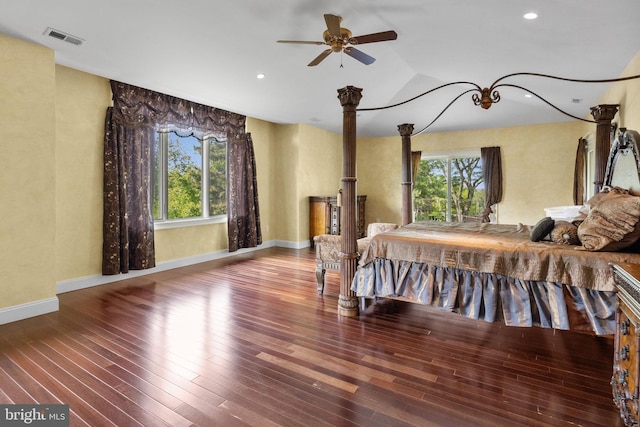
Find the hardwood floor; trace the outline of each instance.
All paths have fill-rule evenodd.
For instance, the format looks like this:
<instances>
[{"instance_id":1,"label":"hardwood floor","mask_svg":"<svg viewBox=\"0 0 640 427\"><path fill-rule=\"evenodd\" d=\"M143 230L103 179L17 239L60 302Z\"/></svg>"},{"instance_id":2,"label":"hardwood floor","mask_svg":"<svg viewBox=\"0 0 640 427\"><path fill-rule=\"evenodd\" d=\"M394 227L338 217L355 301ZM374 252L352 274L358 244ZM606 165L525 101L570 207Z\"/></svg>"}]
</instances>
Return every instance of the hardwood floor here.
<instances>
[{"instance_id":1,"label":"hardwood floor","mask_svg":"<svg viewBox=\"0 0 640 427\"><path fill-rule=\"evenodd\" d=\"M71 425L165 426L608 426L623 425L611 397L612 338L534 328L517 328L471 320L428 307L395 301L381 305L378 313L354 318L339 317L336 310L339 279L336 273L328 272L327 296L316 294L314 253L309 249L299 250L272 248L230 258L172 270L60 295L60 312L0 326L0 403L64 403L70 405Z\"/></svg>"}]
</instances>

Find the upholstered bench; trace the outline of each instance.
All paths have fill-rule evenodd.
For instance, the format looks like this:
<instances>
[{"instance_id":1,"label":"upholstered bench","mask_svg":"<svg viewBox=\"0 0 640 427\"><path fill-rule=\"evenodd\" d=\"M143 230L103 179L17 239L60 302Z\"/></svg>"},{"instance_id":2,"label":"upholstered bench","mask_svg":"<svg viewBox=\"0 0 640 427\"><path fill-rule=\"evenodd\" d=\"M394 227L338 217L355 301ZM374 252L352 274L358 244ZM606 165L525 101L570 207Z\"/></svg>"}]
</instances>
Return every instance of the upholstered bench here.
<instances>
[{"instance_id":1,"label":"upholstered bench","mask_svg":"<svg viewBox=\"0 0 640 427\"><path fill-rule=\"evenodd\" d=\"M314 237L314 244L316 252L316 270L317 290L320 295L324 292L326 270L340 271L341 259L340 260L341 246L341 235L336 235L323 234ZM380 233L398 228L397 224L391 223L370 223L367 228L366 237L357 240L357 245L358 255L360 255L366 247L372 237Z\"/></svg>"}]
</instances>

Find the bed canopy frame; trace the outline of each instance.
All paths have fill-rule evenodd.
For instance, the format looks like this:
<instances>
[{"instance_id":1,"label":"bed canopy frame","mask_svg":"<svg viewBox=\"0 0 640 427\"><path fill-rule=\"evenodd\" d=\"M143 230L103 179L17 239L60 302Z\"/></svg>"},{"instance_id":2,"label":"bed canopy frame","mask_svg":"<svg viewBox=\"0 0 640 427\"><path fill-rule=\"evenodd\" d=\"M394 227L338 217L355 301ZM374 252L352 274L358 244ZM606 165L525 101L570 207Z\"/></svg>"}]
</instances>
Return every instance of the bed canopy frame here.
<instances>
[{"instance_id":1,"label":"bed canopy frame","mask_svg":"<svg viewBox=\"0 0 640 427\"><path fill-rule=\"evenodd\" d=\"M475 92L472 97L474 104L486 109L490 108L492 104L500 101L499 87L510 87L525 90L560 112L575 119L596 124L595 149L594 193L600 192L606 176L607 162L611 145L611 135L612 121L619 109L619 104L603 104L591 107L592 120L577 117L562 110L540 96L521 86L503 82L507 78L520 75L527 75L581 83L609 83L640 78L640 75L604 80L586 80L570 79L534 73L516 73L504 76L495 81L489 88L483 88L472 82L453 82L432 89L406 101L388 106L376 108L358 109L363 90L354 86L347 86L338 90L338 98L343 109L343 176L341 180L342 193L340 294L338 300L338 314L342 316L354 317L359 315L359 302L355 292L351 290L351 284L354 277L358 262L356 219L356 112L386 109L401 105L444 87L454 85L471 85L471 89L466 90L455 98L436 118L418 133L422 133L430 126L456 101L462 96L471 92ZM401 171L402 207L402 226L412 222L412 199L411 135L414 135L414 124L405 123L397 126L402 140L402 167Z\"/></svg>"}]
</instances>

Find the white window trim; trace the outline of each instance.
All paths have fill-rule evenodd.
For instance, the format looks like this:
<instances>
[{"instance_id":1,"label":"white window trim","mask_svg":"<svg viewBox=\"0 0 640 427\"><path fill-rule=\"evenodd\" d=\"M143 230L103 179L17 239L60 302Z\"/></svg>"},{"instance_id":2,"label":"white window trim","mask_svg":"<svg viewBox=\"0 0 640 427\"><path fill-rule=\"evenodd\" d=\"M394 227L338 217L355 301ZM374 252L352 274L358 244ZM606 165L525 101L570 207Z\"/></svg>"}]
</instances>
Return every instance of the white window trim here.
<instances>
[{"instance_id":1,"label":"white window trim","mask_svg":"<svg viewBox=\"0 0 640 427\"><path fill-rule=\"evenodd\" d=\"M421 160L428 160L442 158L452 158L481 157L481 151L478 149L467 149L463 150L458 150L436 151L431 151L427 152L423 151L421 154Z\"/></svg>"},{"instance_id":2,"label":"white window trim","mask_svg":"<svg viewBox=\"0 0 640 427\"><path fill-rule=\"evenodd\" d=\"M154 230L171 229L212 224L227 223L227 213L213 216L210 216L208 201L202 198L201 208L203 213L201 217L180 218L172 219L165 218L159 219L153 219ZM160 186L163 193L161 210L162 209L163 215L167 212L168 196L168 189L166 184L168 181L168 169L166 166L168 163L168 140L160 144L160 154L163 165L161 178L162 182ZM202 155L201 168L204 172L210 153L210 146L207 142L207 138L202 139ZM204 178L205 174L203 173L203 177L202 188L203 194L208 194L210 187L210 182ZM168 135L171 131L157 131Z\"/></svg>"},{"instance_id":3,"label":"white window trim","mask_svg":"<svg viewBox=\"0 0 640 427\"><path fill-rule=\"evenodd\" d=\"M205 218L198 217L181 219L161 220L154 220L154 230L158 230L178 228L194 226L198 226L212 224L227 223L227 215L218 215L213 217Z\"/></svg>"},{"instance_id":4,"label":"white window trim","mask_svg":"<svg viewBox=\"0 0 640 427\"><path fill-rule=\"evenodd\" d=\"M463 149L461 150L431 151L421 153L421 161L442 159L467 158L481 158L481 149ZM451 169L448 167L447 173L448 199L446 211L447 222L450 222L452 217L451 208L451 189L452 191ZM495 208L494 212L495 218L491 219L497 221L497 205L493 205ZM414 215L413 211L411 215Z\"/></svg>"}]
</instances>

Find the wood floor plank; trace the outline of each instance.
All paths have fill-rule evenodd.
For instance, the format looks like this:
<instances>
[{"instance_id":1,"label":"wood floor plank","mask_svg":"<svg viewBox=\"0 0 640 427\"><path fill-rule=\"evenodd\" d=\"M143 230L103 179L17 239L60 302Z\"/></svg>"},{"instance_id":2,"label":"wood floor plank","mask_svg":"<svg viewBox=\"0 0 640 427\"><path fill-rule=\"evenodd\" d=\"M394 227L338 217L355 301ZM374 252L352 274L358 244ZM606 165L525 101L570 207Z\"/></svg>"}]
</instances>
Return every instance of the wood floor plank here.
<instances>
[{"instance_id":1,"label":"wood floor plank","mask_svg":"<svg viewBox=\"0 0 640 427\"><path fill-rule=\"evenodd\" d=\"M32 361L30 357L19 351L5 351L3 355L13 360L25 370L29 372L34 380L29 382L37 387L41 387L45 389L54 396L57 401L70 405L70 421L72 425L84 424L93 425L109 425L113 426L118 425L111 418L113 410L112 405L106 405L98 397L90 402L78 395L76 390L72 390L64 384L62 379L56 377L56 372L47 369ZM18 399L13 402L18 404L29 403ZM50 403L49 401L38 401L43 404ZM26 387L30 383L25 383Z\"/></svg>"},{"instance_id":2,"label":"wood floor plank","mask_svg":"<svg viewBox=\"0 0 640 427\"><path fill-rule=\"evenodd\" d=\"M67 366L67 370L85 374L89 378L93 378L103 384L101 395L106 398L117 399L121 396L127 399L131 404L141 408L161 420L158 424L165 423L171 426L189 426L193 423L188 420L177 415L173 409L180 403L177 399L173 399L170 406L166 406L158 401L158 397L164 400L165 396L158 396L156 390L147 388L144 393L136 387L144 386L144 382L135 380L129 382L94 364L87 358L70 348L54 340L45 343L51 351L43 350L47 355L59 354L60 366ZM127 413L131 415L134 411L128 408ZM75 366L67 362L72 360ZM122 404L117 405L122 408Z\"/></svg>"},{"instance_id":3,"label":"wood floor plank","mask_svg":"<svg viewBox=\"0 0 640 427\"><path fill-rule=\"evenodd\" d=\"M3 393L5 400L1 402L8 403L21 403L28 404L40 402L57 403L53 397L49 394L40 395L40 400L32 395L33 391L28 390L28 386L36 381L10 359L4 358L0 362L0 384L2 384L0 391Z\"/></svg>"},{"instance_id":4,"label":"wood floor plank","mask_svg":"<svg viewBox=\"0 0 640 427\"><path fill-rule=\"evenodd\" d=\"M347 399L340 397L345 394L339 389L328 385L323 388L323 383L316 381L312 382L304 375L299 375L295 372L281 367L277 364L271 364L267 361L262 363L260 358L252 360L243 359L241 365L236 368L231 376L223 370L217 370L213 373L205 374L208 380L230 388L243 395L251 395L254 391L259 393L264 397L256 399L262 404L272 400L285 401L289 405L303 410L307 413L320 412L319 419L330 419L337 413L347 412L351 415L357 415L353 408L357 406ZM319 395L318 390L324 388L332 390L328 394ZM348 418L341 421L338 425L351 425ZM279 407L280 403L271 406L275 409ZM358 412L362 412L364 408L358 408ZM237 399L236 396L229 399Z\"/></svg>"},{"instance_id":5,"label":"wood floor plank","mask_svg":"<svg viewBox=\"0 0 640 427\"><path fill-rule=\"evenodd\" d=\"M339 274L327 271L326 295L317 295L314 250L270 248L222 259L146 275L59 295L60 311L0 326L0 403L69 403L72 425L217 426L295 427L320 426L446 426L618 427L623 425L611 395L613 338L538 328L517 328L471 320L430 307L394 300L384 301L353 319L337 316Z\"/></svg>"}]
</instances>

